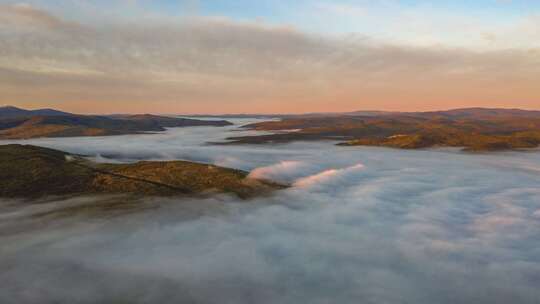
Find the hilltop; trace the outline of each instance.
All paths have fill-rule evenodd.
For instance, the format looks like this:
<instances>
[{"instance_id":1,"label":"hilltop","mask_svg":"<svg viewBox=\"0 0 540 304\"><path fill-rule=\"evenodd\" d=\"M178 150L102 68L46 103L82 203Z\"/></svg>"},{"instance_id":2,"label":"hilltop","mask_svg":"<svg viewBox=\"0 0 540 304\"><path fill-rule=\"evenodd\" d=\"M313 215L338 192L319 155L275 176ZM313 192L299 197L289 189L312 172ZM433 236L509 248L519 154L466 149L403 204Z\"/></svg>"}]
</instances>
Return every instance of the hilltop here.
<instances>
[{"instance_id":1,"label":"hilltop","mask_svg":"<svg viewBox=\"0 0 540 304\"><path fill-rule=\"evenodd\" d=\"M534 148L540 146L540 111L530 111L515 109L496 109L471 108L445 111L394 113L386 112L370 115L354 115L350 113L342 115L336 115L321 117L296 117L252 124L243 127L261 131L274 131L274 134L254 136L232 137L227 139L231 141L221 144L250 144L281 143L299 140L334 140L343 141L339 145L352 146L360 145L381 146L408 149L416 149L443 146L450 147L461 147L473 151L486 151Z\"/></svg>"},{"instance_id":2,"label":"hilltop","mask_svg":"<svg viewBox=\"0 0 540 304\"><path fill-rule=\"evenodd\" d=\"M147 114L141 115L106 116L90 115L79 115L50 109L32 110L26 110L8 106L0 108L0 139L24 139L40 137L61 137L84 136L100 136L134 134L146 132L159 132L171 127L208 126L214 126L219 127L231 125L233 124L224 120L202 120L182 118L159 116Z\"/></svg>"},{"instance_id":3,"label":"hilltop","mask_svg":"<svg viewBox=\"0 0 540 304\"><path fill-rule=\"evenodd\" d=\"M91 162L79 156L56 150L28 145L1 145L0 150L0 197L23 198L36 198L53 195L125 194L130 194L140 196L161 196L194 195L216 192L231 193L243 198L247 198L265 193L283 187L270 182L248 178L248 173L243 171L205 164L182 161L170 161L166 162L148 161L126 164L107 164Z\"/></svg>"}]
</instances>

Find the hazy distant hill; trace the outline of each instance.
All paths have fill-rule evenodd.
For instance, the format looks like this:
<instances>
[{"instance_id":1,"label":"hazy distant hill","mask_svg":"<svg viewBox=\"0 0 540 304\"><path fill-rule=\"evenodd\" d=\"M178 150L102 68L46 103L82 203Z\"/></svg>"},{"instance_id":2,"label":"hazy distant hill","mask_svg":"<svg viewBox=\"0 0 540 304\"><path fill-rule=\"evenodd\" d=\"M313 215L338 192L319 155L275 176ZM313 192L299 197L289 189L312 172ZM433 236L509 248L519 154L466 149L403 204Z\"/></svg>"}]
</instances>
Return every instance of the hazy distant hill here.
<instances>
[{"instance_id":1,"label":"hazy distant hill","mask_svg":"<svg viewBox=\"0 0 540 304\"><path fill-rule=\"evenodd\" d=\"M28 117L39 116L60 116L73 115L73 114L52 109L48 109L28 110L23 109L12 106L5 106L0 108L0 118Z\"/></svg>"},{"instance_id":2,"label":"hazy distant hill","mask_svg":"<svg viewBox=\"0 0 540 304\"><path fill-rule=\"evenodd\" d=\"M347 114L322 117L296 117L247 125L246 128L264 131L280 131L275 134L255 136L235 137L229 138L229 144L259 144L281 142L287 142L297 140L338 140L347 141L342 145L367 145L384 146L408 149L414 149L440 146L463 147L470 150L500 150L526 148L533 148L540 145L540 111L530 111L514 109L493 109L471 108L446 111L428 112L389 113L382 115L355 115ZM290 133L286 130L297 130Z\"/></svg>"},{"instance_id":3,"label":"hazy distant hill","mask_svg":"<svg viewBox=\"0 0 540 304\"><path fill-rule=\"evenodd\" d=\"M536 111L517 109L480 108L464 108L460 109L441 111L409 112L389 111L367 110L363 110L348 112L317 112L297 114L233 114L211 115L200 114L198 115L186 115L190 117L209 117L232 118L255 118L259 119L278 118L284 119L307 118L345 117L350 116L363 116L376 117L380 116L405 115L421 117L433 117L437 116L441 117L466 118L472 118L504 116L512 115L513 116L532 117L540 115L540 111Z\"/></svg>"},{"instance_id":4,"label":"hazy distant hill","mask_svg":"<svg viewBox=\"0 0 540 304\"><path fill-rule=\"evenodd\" d=\"M540 117L540 111L516 109L483 108L477 107L475 108L464 108L440 111L410 112L386 111L359 111L339 113L317 113L298 115L294 117L321 117L344 116L402 116L406 115L410 116L434 118L437 117L462 118L489 118L510 116L517 117Z\"/></svg>"},{"instance_id":5,"label":"hazy distant hill","mask_svg":"<svg viewBox=\"0 0 540 304\"><path fill-rule=\"evenodd\" d=\"M124 116L124 120L139 122L149 122L154 123L162 127L172 128L173 127L198 126L226 126L233 124L225 120L212 120L214 121L192 119L186 118L177 118L173 117L159 116L147 114L143 114L141 115L133 115L125 117Z\"/></svg>"},{"instance_id":6,"label":"hazy distant hill","mask_svg":"<svg viewBox=\"0 0 540 304\"><path fill-rule=\"evenodd\" d=\"M440 117L446 117L458 119L487 119L501 117L510 117L517 118L519 117L536 118L540 117L540 111L525 110L519 109L508 109L486 108L463 108L461 109L456 109L445 111L438 111L411 113L401 113L404 114L409 114L415 116L421 116L431 118L439 116Z\"/></svg>"},{"instance_id":7,"label":"hazy distant hill","mask_svg":"<svg viewBox=\"0 0 540 304\"><path fill-rule=\"evenodd\" d=\"M354 112L318 112L295 114L229 114L211 115L205 114L185 115L187 116L196 118L197 117L204 117L227 118L242 118L261 119L282 118L280 119L293 118L310 118L321 117L344 116L370 116L389 115L398 113L400 112L376 111L356 111Z\"/></svg>"},{"instance_id":8,"label":"hazy distant hill","mask_svg":"<svg viewBox=\"0 0 540 304\"><path fill-rule=\"evenodd\" d=\"M214 121L167 117L151 115L127 115L115 117L105 116L78 115L49 109L35 110L31 111L12 107L4 107L0 109L0 139L21 139L41 137L98 136L132 134L143 132L152 132L163 131L167 128L172 127L205 126L223 126L232 125L232 123L222 120L214 120Z\"/></svg>"}]
</instances>

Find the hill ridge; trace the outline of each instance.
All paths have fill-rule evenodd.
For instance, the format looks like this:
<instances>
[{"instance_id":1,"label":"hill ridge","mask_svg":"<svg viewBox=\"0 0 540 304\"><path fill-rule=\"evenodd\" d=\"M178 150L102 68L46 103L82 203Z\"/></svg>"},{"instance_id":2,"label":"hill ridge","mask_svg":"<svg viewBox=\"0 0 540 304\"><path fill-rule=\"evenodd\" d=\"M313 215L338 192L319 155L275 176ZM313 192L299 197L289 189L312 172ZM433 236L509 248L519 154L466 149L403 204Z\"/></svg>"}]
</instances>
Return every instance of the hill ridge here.
<instances>
[{"instance_id":1,"label":"hill ridge","mask_svg":"<svg viewBox=\"0 0 540 304\"><path fill-rule=\"evenodd\" d=\"M142 196L161 196L194 195L213 191L235 194L242 198L248 198L284 187L271 182L249 178L248 172L206 164L183 161L144 161L135 163L121 164L96 163L79 156L57 150L30 145L9 144L11 145L0 145L0 197L27 198L36 198L53 195L132 194Z\"/></svg>"}]
</instances>

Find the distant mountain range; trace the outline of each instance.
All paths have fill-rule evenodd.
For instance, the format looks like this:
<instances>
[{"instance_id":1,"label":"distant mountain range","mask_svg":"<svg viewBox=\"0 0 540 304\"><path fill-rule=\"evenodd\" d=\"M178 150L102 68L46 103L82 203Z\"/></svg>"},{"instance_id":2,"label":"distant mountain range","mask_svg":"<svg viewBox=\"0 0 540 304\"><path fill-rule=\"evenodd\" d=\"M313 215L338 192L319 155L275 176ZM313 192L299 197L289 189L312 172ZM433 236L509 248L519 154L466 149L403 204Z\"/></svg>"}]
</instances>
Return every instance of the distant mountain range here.
<instances>
[{"instance_id":1,"label":"distant mountain range","mask_svg":"<svg viewBox=\"0 0 540 304\"><path fill-rule=\"evenodd\" d=\"M536 118L540 117L540 111L531 110L513 109L489 108L477 108L465 108L442 111L416 112L389 112L390 115L405 115L422 117L433 118L437 118L470 119L495 118L498 117L523 117Z\"/></svg>"},{"instance_id":2,"label":"distant mountain range","mask_svg":"<svg viewBox=\"0 0 540 304\"><path fill-rule=\"evenodd\" d=\"M287 119L290 118L306 118L329 117L363 116L375 117L376 116L385 116L400 115L434 117L433 116L462 118L469 117L482 117L506 116L510 115L528 117L540 115L540 111L516 109L492 108L486 108L474 107L472 108L465 108L436 111L427 111L409 112L391 111L363 110L348 112L319 112L295 114L232 114L210 115L204 114L184 115L190 117L243 118L256 118L260 119L277 118Z\"/></svg>"},{"instance_id":3,"label":"distant mountain range","mask_svg":"<svg viewBox=\"0 0 540 304\"><path fill-rule=\"evenodd\" d=\"M61 137L84 136L99 136L133 134L145 132L154 132L163 131L167 128L177 127L200 126L214 126L218 127L232 125L230 122L223 120L204 120L159 116L146 114L138 115L105 116L93 115L81 115L64 112L51 109L27 110L11 106L0 107L0 139L24 139L40 137Z\"/></svg>"}]
</instances>

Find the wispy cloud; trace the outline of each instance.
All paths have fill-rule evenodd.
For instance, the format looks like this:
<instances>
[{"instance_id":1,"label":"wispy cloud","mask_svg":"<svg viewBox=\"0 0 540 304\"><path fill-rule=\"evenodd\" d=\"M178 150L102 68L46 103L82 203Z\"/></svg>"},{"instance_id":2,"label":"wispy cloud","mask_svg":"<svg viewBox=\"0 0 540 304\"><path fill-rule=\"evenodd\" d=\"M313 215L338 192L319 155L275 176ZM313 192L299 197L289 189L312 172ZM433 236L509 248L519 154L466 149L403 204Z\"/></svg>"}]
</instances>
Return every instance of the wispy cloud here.
<instances>
[{"instance_id":1,"label":"wispy cloud","mask_svg":"<svg viewBox=\"0 0 540 304\"><path fill-rule=\"evenodd\" d=\"M3 91L0 102L27 105L50 103L72 110L89 111L106 104L108 111L122 111L129 102L133 111L149 111L148 100L165 111L188 112L280 111L287 112L329 110L326 104L333 101L334 110L350 110L364 107L391 109L418 108L422 109L474 105L534 107L539 97L536 82L540 74L538 49L515 48L477 51L439 46L423 47L389 43L365 36L335 37L303 32L289 26L278 26L255 22L239 22L225 17L193 17L154 19L144 19L140 22L112 21L101 24L76 23L27 5L4 5L0 17L4 22L0 23L0 87Z\"/></svg>"}]
</instances>

